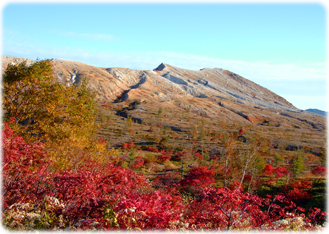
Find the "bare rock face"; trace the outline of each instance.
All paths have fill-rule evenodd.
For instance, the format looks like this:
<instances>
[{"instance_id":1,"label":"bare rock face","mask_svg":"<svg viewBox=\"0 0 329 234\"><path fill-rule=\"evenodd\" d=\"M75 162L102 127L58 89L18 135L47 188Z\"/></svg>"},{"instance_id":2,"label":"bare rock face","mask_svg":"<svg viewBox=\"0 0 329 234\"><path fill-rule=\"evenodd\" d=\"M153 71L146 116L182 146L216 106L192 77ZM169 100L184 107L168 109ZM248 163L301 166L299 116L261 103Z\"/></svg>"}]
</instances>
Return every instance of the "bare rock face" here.
<instances>
[{"instance_id":1,"label":"bare rock face","mask_svg":"<svg viewBox=\"0 0 329 234\"><path fill-rule=\"evenodd\" d=\"M125 100L130 99L150 100L155 105L167 105L184 110L188 109L197 113L231 122L235 121L242 124L261 124L265 121L271 120L274 125L286 124L296 126L303 126L306 128L312 128L325 129L325 118L317 114L300 110L295 107L285 99L265 88L230 71L217 68L211 69L205 68L198 71L179 68L168 64L162 63L153 70L137 70L125 68L102 68L96 67L79 62L61 59L52 60L54 70L54 74L58 82L68 85L74 85L79 82L84 77L88 78L89 82L89 88L95 92L98 99L109 102L118 101L124 101L120 97L124 94ZM2 67L3 71L9 63L18 63L25 60L29 64L36 62L23 58L2 56Z\"/></svg>"}]
</instances>

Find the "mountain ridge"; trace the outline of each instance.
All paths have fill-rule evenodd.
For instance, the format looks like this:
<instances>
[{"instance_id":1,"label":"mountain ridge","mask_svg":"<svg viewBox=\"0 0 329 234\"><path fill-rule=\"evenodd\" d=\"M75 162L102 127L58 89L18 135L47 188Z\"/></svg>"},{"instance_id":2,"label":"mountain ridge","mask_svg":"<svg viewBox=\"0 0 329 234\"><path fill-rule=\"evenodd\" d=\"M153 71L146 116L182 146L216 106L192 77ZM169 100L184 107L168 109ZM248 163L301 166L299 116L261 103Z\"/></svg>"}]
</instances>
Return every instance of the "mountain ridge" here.
<instances>
[{"instance_id":1,"label":"mountain ridge","mask_svg":"<svg viewBox=\"0 0 329 234\"><path fill-rule=\"evenodd\" d=\"M318 114L323 116L327 116L328 114L328 112L314 108L310 108L305 110L306 111Z\"/></svg>"},{"instance_id":2,"label":"mountain ridge","mask_svg":"<svg viewBox=\"0 0 329 234\"><path fill-rule=\"evenodd\" d=\"M54 74L58 82L68 85L73 85L79 82L83 76L89 78L89 88L93 90L100 101L111 103L124 103L125 101L142 100L146 100L155 106L164 105L173 108L178 108L195 112L197 114L207 116L211 118L218 118L230 122L237 122L244 125L251 124L262 124L266 121L271 121L274 126L304 126L303 121L310 124L305 127L318 128L324 129L325 121L317 115L313 113L298 109L282 97L267 89L231 71L219 68L205 68L198 70L192 70L176 67L166 63L162 63L152 70L142 70L116 67L106 68L102 68L75 61L62 59L53 59ZM23 58L7 56L2 56L2 67L3 71L9 63L25 61L30 64L36 61Z\"/></svg>"}]
</instances>

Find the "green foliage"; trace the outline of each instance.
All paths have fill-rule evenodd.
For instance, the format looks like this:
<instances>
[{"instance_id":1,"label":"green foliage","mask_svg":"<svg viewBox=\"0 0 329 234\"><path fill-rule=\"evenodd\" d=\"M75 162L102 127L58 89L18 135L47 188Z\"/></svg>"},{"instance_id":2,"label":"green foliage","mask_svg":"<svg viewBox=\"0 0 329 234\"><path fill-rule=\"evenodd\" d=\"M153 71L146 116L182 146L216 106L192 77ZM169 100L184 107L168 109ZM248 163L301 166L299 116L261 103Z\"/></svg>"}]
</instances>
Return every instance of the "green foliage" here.
<instances>
[{"instance_id":1,"label":"green foliage","mask_svg":"<svg viewBox=\"0 0 329 234\"><path fill-rule=\"evenodd\" d=\"M15 118L15 129L17 133L23 136L27 139L34 140L56 141L59 139L68 138L74 136L90 136L95 128L94 122L96 105L94 96L87 87L87 83L85 79L76 86L65 86L55 81L51 60L44 60L36 62L29 66L24 62L17 64L9 65L3 75L3 88L4 92L3 101L3 105L7 113L7 118Z\"/></svg>"},{"instance_id":2,"label":"green foliage","mask_svg":"<svg viewBox=\"0 0 329 234\"><path fill-rule=\"evenodd\" d=\"M304 168L304 165L303 156L298 150L297 155L293 161L293 172L295 177L296 177L303 172Z\"/></svg>"},{"instance_id":3,"label":"green foliage","mask_svg":"<svg viewBox=\"0 0 329 234\"><path fill-rule=\"evenodd\" d=\"M274 157L276 165L278 166L283 164L284 162L284 158L278 153L276 153Z\"/></svg>"},{"instance_id":4,"label":"green foliage","mask_svg":"<svg viewBox=\"0 0 329 234\"><path fill-rule=\"evenodd\" d=\"M161 115L162 111L163 113L162 107L159 107L158 111L158 115Z\"/></svg>"},{"instance_id":5,"label":"green foliage","mask_svg":"<svg viewBox=\"0 0 329 234\"><path fill-rule=\"evenodd\" d=\"M131 128L132 126L132 119L128 114L126 121L127 126Z\"/></svg>"},{"instance_id":6,"label":"green foliage","mask_svg":"<svg viewBox=\"0 0 329 234\"><path fill-rule=\"evenodd\" d=\"M199 124L199 135L198 140L200 141L204 139L205 137L204 121L205 120L202 120Z\"/></svg>"}]
</instances>

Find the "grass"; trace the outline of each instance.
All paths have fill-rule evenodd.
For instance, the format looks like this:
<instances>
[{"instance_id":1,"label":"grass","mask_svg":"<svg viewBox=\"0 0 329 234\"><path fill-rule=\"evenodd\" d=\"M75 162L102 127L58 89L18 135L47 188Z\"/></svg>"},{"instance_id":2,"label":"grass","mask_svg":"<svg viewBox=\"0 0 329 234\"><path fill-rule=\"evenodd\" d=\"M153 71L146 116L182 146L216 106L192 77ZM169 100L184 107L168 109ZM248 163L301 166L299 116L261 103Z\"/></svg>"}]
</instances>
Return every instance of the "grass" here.
<instances>
[{"instance_id":1,"label":"grass","mask_svg":"<svg viewBox=\"0 0 329 234\"><path fill-rule=\"evenodd\" d=\"M108 149L118 149L117 157L121 159L121 166L128 167L138 173L142 173L151 180L160 175L165 175L168 171L177 172L182 176L188 172L192 166L206 165L207 166L223 164L225 153L230 152L235 158L230 159L238 167L231 178L238 177L244 161L240 158L243 153L255 147L255 139L260 138L262 146L258 153L264 164L270 164L274 166L290 166L297 154L295 149L286 150L288 146L300 146L304 162L304 170L300 176L307 180L315 180L310 173L312 167L323 164L323 151L321 156L321 150L325 145L326 140L325 131L317 131L305 128L289 128L273 124L269 120L264 124L254 124L244 125L236 121L230 122L215 118L199 115L194 111L176 108L167 104L163 106L161 114L159 114L159 105L143 102L136 107L144 111L129 110L133 117L142 119L142 124L127 121L127 118L115 115L117 110L121 110L129 106L129 101L123 103L112 103L108 108L99 107L99 113L96 120L100 127L97 136L105 139L108 143ZM311 191L314 201L306 206L311 207L315 205L323 207L324 201L324 191L320 184L316 184ZM256 192L260 194L277 193L286 182L287 178L283 178L271 186L264 184ZM147 151L148 146L173 153L170 161L164 163L157 159L160 153ZM137 156L141 156L145 164L140 168L130 168ZM135 150L121 150L122 145L131 141L135 143ZM243 135L247 139L246 143L238 141L238 133L241 128L245 129ZM174 159L179 152L185 152L183 160ZM233 144L228 147L225 142L229 138L233 138ZM193 156L198 152L204 157L200 160ZM217 186L222 186L224 181L216 180ZM128 158L123 157L128 153Z\"/></svg>"}]
</instances>

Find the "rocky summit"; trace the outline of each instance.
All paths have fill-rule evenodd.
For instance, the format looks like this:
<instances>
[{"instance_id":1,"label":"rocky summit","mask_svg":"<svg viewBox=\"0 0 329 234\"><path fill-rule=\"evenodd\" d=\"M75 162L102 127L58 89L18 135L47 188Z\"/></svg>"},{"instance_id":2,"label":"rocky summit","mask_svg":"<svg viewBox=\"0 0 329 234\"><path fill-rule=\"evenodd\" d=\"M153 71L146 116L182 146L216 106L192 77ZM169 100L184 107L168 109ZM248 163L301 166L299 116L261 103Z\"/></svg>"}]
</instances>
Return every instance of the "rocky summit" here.
<instances>
[{"instance_id":1,"label":"rocky summit","mask_svg":"<svg viewBox=\"0 0 329 234\"><path fill-rule=\"evenodd\" d=\"M300 128L324 131L326 118L316 113L298 109L282 97L259 85L232 72L221 68L204 68L197 71L180 68L164 63L152 70L138 70L126 68L101 68L74 61L62 59L53 59L54 74L58 82L68 85L75 85L84 77L89 78L89 88L95 92L98 99L103 102L112 102L117 103L136 100L145 101L150 105L157 107L162 106L177 108L194 112L197 114L223 120L227 122L236 122L243 125L253 124ZM25 61L30 64L36 61L23 58L6 56L2 56L2 66L3 72L9 64Z\"/></svg>"}]
</instances>

